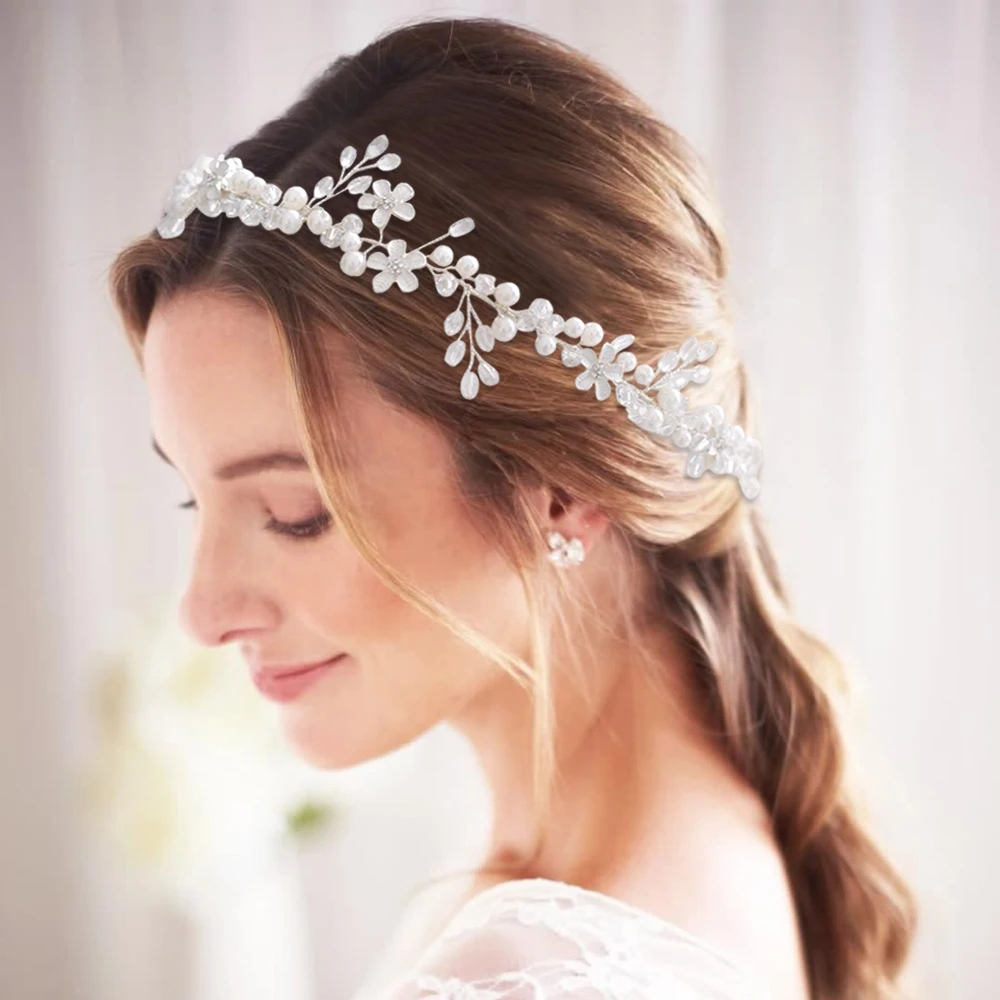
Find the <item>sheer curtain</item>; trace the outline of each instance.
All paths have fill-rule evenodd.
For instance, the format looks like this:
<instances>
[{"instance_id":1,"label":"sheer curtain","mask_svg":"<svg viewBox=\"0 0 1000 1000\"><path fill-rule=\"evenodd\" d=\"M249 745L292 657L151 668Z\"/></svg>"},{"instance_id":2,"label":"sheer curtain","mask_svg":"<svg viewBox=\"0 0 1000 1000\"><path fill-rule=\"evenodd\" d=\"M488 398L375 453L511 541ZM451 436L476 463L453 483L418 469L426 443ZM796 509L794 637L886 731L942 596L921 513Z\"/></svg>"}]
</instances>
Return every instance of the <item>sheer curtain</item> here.
<instances>
[{"instance_id":1,"label":"sheer curtain","mask_svg":"<svg viewBox=\"0 0 1000 1000\"><path fill-rule=\"evenodd\" d=\"M606 62L693 140L708 160L729 225L734 306L755 387L765 461L761 499L798 611L854 664L870 736L860 754L872 779L875 818L924 898L924 922L916 958L931 997L991 996L998 901L995 705L1000 697L991 631L997 545L997 343L1000 144L1000 9L987 1L797 3L792 0L430 5L239 1L131 4L91 0L3 6L0 16L4 195L2 381L4 698L0 699L0 967L13 995L68 998L347 997L385 942L406 887L467 841L440 821L446 803L480 821L488 806L469 763L447 734L435 733L405 752L389 797L360 807L342 837L254 886L237 928L229 910L188 925L135 890L87 834L74 799L75 778L88 746L87 682L94 651L116 633L124 610L156 600L176 583L186 557L173 520L173 483L150 457L143 388L105 295L105 270L117 247L155 224L166 187L197 152L220 150L284 107L324 64L397 23L426 14L498 14L554 33ZM283 939L280 956L254 942ZM236 981L255 969L252 995Z\"/></svg>"}]
</instances>

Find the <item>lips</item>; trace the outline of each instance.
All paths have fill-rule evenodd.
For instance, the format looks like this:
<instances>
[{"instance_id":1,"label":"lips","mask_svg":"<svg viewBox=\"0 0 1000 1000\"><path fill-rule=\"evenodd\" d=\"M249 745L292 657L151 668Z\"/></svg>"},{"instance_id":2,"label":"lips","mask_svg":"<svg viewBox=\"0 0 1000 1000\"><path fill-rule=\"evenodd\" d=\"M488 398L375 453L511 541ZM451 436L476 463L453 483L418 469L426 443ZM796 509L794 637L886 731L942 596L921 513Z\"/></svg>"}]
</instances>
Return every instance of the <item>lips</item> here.
<instances>
[{"instance_id":1,"label":"lips","mask_svg":"<svg viewBox=\"0 0 1000 1000\"><path fill-rule=\"evenodd\" d=\"M346 658L346 654L340 654L331 659L313 664L253 668L252 678L255 685L262 694L274 701L287 702L297 698L329 672L334 666Z\"/></svg>"}]
</instances>

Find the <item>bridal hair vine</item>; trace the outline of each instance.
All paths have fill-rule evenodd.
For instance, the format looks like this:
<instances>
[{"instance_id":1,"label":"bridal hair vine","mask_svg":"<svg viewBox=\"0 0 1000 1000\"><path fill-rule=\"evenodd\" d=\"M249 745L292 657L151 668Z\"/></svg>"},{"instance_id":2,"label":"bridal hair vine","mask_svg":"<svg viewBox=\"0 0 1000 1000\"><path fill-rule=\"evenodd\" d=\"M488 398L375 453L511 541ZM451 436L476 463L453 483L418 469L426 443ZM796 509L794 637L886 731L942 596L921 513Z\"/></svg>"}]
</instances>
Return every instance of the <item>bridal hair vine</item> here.
<instances>
[{"instance_id":1,"label":"bridal hair vine","mask_svg":"<svg viewBox=\"0 0 1000 1000\"><path fill-rule=\"evenodd\" d=\"M293 235L305 224L324 246L341 251L340 269L353 278L374 270L373 290L381 294L397 284L404 293L418 289L417 271L431 271L439 295L449 297L461 287L459 305L444 319L444 331L452 340L443 354L446 364L456 366L469 356L460 384L461 396L472 401L482 385L493 386L500 380L497 370L485 357L498 343L511 341L519 331L534 332L536 353L548 356L561 347L561 361L568 368L583 366L574 383L580 391L594 390L597 400L606 400L612 393L634 423L689 453L684 474L696 479L706 471L737 477L743 495L751 501L759 494L760 443L739 426L726 423L721 405L711 404L689 409L682 389L690 382L705 383L711 373L705 363L716 353L716 343L691 336L652 365L640 364L628 349L636 339L629 333L605 341L601 324L557 315L549 299L537 298L525 309L513 309L521 296L518 286L481 272L477 258L466 254L453 263L454 251L443 243L428 254L423 251L442 240L464 236L476 228L472 218L458 219L442 235L410 251L403 239L382 240L384 229L393 217L406 221L414 219L413 187L404 181L393 186L386 178L373 179L370 170L391 171L401 165L399 154L386 152L389 140L382 134L371 141L359 161L355 147L345 146L340 155L340 177L324 176L315 184L312 199L300 185L282 189L251 173L238 157L200 155L191 167L181 171L166 198L157 231L166 240L184 232L186 217L196 208L208 216L238 217L244 224ZM379 239L362 237L363 219L353 211L336 222L321 204L344 191L358 198L357 209L371 212ZM490 325L481 320L473 300L487 304L496 313Z\"/></svg>"}]
</instances>

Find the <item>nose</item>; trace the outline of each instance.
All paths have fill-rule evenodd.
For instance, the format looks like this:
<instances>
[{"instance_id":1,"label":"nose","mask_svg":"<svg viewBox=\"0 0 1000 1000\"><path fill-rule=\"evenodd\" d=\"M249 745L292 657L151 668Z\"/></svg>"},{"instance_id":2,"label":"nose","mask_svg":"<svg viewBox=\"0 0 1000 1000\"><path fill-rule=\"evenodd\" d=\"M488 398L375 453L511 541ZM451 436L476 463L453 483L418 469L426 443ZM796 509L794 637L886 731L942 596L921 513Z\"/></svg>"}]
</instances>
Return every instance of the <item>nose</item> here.
<instances>
[{"instance_id":1,"label":"nose","mask_svg":"<svg viewBox=\"0 0 1000 1000\"><path fill-rule=\"evenodd\" d=\"M274 628L281 617L275 597L257 583L260 578L245 555L227 550L223 539L203 533L196 548L189 580L179 605L178 614L181 627L198 643L207 646L223 645Z\"/></svg>"}]
</instances>

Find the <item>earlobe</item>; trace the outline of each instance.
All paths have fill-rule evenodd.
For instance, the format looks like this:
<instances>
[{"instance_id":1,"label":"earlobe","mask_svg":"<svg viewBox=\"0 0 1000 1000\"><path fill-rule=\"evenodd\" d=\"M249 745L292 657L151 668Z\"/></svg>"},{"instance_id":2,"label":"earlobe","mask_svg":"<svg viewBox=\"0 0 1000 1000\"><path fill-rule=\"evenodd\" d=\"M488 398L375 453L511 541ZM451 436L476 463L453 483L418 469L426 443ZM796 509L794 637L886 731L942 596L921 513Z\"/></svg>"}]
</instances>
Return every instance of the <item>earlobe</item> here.
<instances>
[{"instance_id":1,"label":"earlobe","mask_svg":"<svg viewBox=\"0 0 1000 1000\"><path fill-rule=\"evenodd\" d=\"M548 488L545 492L547 499L546 524L548 538L553 534L558 534L566 538L580 539L588 552L604 532L608 523L608 516L593 504L573 497L564 488L556 486Z\"/></svg>"}]
</instances>

